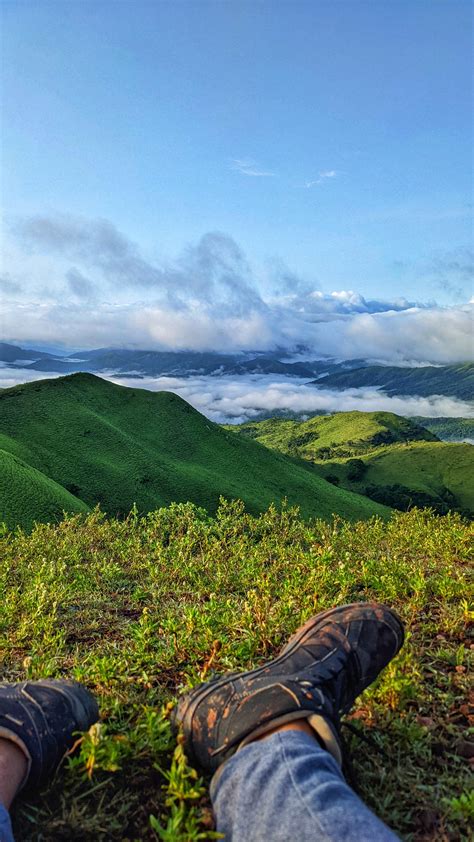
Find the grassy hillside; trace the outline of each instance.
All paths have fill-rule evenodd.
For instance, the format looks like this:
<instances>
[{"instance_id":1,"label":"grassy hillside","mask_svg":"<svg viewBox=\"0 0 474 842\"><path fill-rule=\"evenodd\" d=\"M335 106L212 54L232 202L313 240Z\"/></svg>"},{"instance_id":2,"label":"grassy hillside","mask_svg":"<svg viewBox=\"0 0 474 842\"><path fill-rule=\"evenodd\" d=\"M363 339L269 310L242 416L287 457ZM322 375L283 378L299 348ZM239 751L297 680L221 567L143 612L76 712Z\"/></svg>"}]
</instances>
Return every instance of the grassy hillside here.
<instances>
[{"instance_id":1,"label":"grassy hillside","mask_svg":"<svg viewBox=\"0 0 474 842\"><path fill-rule=\"evenodd\" d=\"M305 422L272 419L260 422L243 424L232 429L241 436L253 438L271 448L310 461L318 473L339 487L366 495L375 500L405 510L413 505L434 507L441 514L453 509L468 515L474 514L474 450L470 444L449 444L438 441L435 435L408 419L389 413L350 412L312 418Z\"/></svg>"},{"instance_id":2,"label":"grassy hillside","mask_svg":"<svg viewBox=\"0 0 474 842\"><path fill-rule=\"evenodd\" d=\"M323 416L315 416L306 421L288 420L274 418L259 422L249 422L241 425L225 427L243 436L252 438L273 449L305 459L314 460L359 455L383 444L411 441L437 441L437 436L410 420L389 412L368 412L352 411Z\"/></svg>"},{"instance_id":3,"label":"grassy hillside","mask_svg":"<svg viewBox=\"0 0 474 842\"><path fill-rule=\"evenodd\" d=\"M72 495L61 486L34 468L26 464L10 453L0 450L0 498L1 504L0 521L4 521L9 528L13 528L18 524L31 529L35 520L44 521L57 521L62 519L64 511L73 512L85 512L89 510L86 504Z\"/></svg>"},{"instance_id":4,"label":"grassy hillside","mask_svg":"<svg viewBox=\"0 0 474 842\"><path fill-rule=\"evenodd\" d=\"M474 448L468 444L432 442L414 442L404 445L393 445L376 451L354 460L333 460L319 464L319 469L324 476L338 479L341 486L366 495L385 504L404 510L414 505L431 507L443 514L452 508L468 516L474 515Z\"/></svg>"},{"instance_id":5,"label":"grassy hillside","mask_svg":"<svg viewBox=\"0 0 474 842\"><path fill-rule=\"evenodd\" d=\"M14 819L16 838L25 842L105 842L109 840L150 840L165 839L175 842L209 839L210 818L206 783L192 778L179 749L173 754L167 707L182 688L206 679L211 671L251 669L271 657L304 619L337 603L371 599L387 602L400 612L407 626L407 641L399 657L358 703L351 722L358 735L343 729L352 750L355 780L363 798L408 842L468 840L474 809L470 794L469 668L472 663L468 606L473 540L472 527L456 516L437 518L418 511L394 515L390 521L375 520L356 523L302 522L293 513L271 510L254 519L237 504L224 504L213 520L189 504L119 521L97 514L67 520L58 526L39 525L31 534L3 535L0 574L2 593L0 656L4 680L70 675L85 682L99 697L104 724L84 738L79 753L40 795L24 794L16 804Z\"/></svg>"},{"instance_id":6,"label":"grassy hillside","mask_svg":"<svg viewBox=\"0 0 474 842\"><path fill-rule=\"evenodd\" d=\"M364 498L334 487L308 469L247 439L241 439L208 420L175 394L120 387L90 374L77 374L62 378L34 382L0 392L0 446L57 483L88 506L98 504L110 514L126 514L135 502L141 513L172 502L191 501L211 511L216 509L220 496L243 499L249 511L256 513L286 497L290 504L299 505L303 516L331 517L334 512L351 519L369 517L372 513L389 514L387 510ZM0 520L4 509L9 511L12 505L6 498L0 506ZM28 516L41 518L33 507ZM25 523L19 511L18 522Z\"/></svg>"},{"instance_id":7,"label":"grassy hillside","mask_svg":"<svg viewBox=\"0 0 474 842\"><path fill-rule=\"evenodd\" d=\"M470 401L474 398L474 363L468 362L463 364L436 367L430 366L411 368L404 368L393 366L370 366L348 371L331 373L315 381L317 385L326 388L335 388L342 389L369 386L380 386L387 394L428 396L434 394L447 395Z\"/></svg>"},{"instance_id":8,"label":"grassy hillside","mask_svg":"<svg viewBox=\"0 0 474 842\"><path fill-rule=\"evenodd\" d=\"M432 418L420 417L413 417L411 420L420 425L434 434L440 439L444 441L459 441L469 440L474 444L474 418L444 417Z\"/></svg>"}]
</instances>

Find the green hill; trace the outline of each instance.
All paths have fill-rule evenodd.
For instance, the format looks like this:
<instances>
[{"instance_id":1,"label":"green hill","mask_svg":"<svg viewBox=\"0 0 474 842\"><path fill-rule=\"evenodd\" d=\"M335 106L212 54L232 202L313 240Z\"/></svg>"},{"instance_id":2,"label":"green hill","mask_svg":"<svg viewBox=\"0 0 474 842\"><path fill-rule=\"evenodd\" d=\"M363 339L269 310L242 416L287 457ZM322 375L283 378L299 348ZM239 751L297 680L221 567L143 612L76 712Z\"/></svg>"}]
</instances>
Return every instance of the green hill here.
<instances>
[{"instance_id":1,"label":"green hill","mask_svg":"<svg viewBox=\"0 0 474 842\"><path fill-rule=\"evenodd\" d=\"M412 506L431 507L441 515L452 509L468 516L474 515L474 449L470 444L437 442L412 442L382 448L357 459L333 460L319 464L320 474L333 481L338 480L338 486L366 495L370 498L405 511Z\"/></svg>"},{"instance_id":2,"label":"green hill","mask_svg":"<svg viewBox=\"0 0 474 842\"><path fill-rule=\"evenodd\" d=\"M339 389L356 388L367 386L380 387L389 395L411 395L428 396L436 394L451 396L466 400L472 400L474 396L474 363L467 362L462 364L443 366L427 366L412 368L403 368L395 366L386 366L376 365L345 371L332 372L313 382L318 386L325 388L335 388Z\"/></svg>"},{"instance_id":3,"label":"green hill","mask_svg":"<svg viewBox=\"0 0 474 842\"><path fill-rule=\"evenodd\" d=\"M57 521L61 519L65 511L73 513L78 512L85 512L89 510L86 504L72 495L60 485L10 453L0 450L0 498L1 504L0 521L4 521L10 529L19 524L30 529L35 521Z\"/></svg>"},{"instance_id":4,"label":"green hill","mask_svg":"<svg viewBox=\"0 0 474 842\"><path fill-rule=\"evenodd\" d=\"M241 425L225 427L243 436L255 439L268 447L308 460L315 460L364 454L375 447L404 441L437 441L437 436L410 420L389 412L370 412L352 411L323 416L315 416L306 421L279 419L274 418L259 422L249 422Z\"/></svg>"},{"instance_id":5,"label":"green hill","mask_svg":"<svg viewBox=\"0 0 474 842\"><path fill-rule=\"evenodd\" d=\"M247 439L240 439L211 422L174 394L121 387L89 374L76 374L65 377L35 382L0 391L0 446L63 487L71 495L90 507L98 503L107 513L125 515L135 502L141 513L172 502L191 501L213 512L217 507L220 496L243 499L249 511L256 513L286 498L290 504L300 506L302 515L329 518L334 512L351 519L366 518L375 513L387 515L388 511L365 498L332 486L310 469ZM7 491L0 508L0 520L7 511L12 518L12 504ZM27 518L42 518L33 506ZM18 523L25 523L24 514L18 510Z\"/></svg>"},{"instance_id":6,"label":"green hill","mask_svg":"<svg viewBox=\"0 0 474 842\"><path fill-rule=\"evenodd\" d=\"M411 420L386 412L364 413L360 411L314 417L304 422L275 419L254 423L248 423L232 428L242 437L251 437L271 448L309 461L318 473L339 487L366 495L372 499L403 510L415 505L432 507L441 514L452 508L468 515L474 514L474 450L470 444L449 444L438 440L436 436Z\"/></svg>"}]
</instances>

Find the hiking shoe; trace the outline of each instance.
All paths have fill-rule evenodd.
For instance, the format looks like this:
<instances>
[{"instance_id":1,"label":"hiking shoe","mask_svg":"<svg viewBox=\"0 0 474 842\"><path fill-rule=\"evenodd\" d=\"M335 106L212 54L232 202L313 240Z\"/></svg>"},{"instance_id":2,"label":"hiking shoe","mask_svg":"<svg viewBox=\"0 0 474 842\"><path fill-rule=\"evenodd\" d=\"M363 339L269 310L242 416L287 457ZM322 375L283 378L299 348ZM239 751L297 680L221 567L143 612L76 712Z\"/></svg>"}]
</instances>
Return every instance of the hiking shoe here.
<instances>
[{"instance_id":1,"label":"hiking shoe","mask_svg":"<svg viewBox=\"0 0 474 842\"><path fill-rule=\"evenodd\" d=\"M75 741L75 732L86 730L99 719L98 706L92 694L82 685L74 681L47 679L36 681L26 681L21 683L0 685L0 738L10 739L23 750L28 762L28 770L22 785L38 785L50 777Z\"/></svg>"},{"instance_id":2,"label":"hiking shoe","mask_svg":"<svg viewBox=\"0 0 474 842\"><path fill-rule=\"evenodd\" d=\"M174 713L174 727L182 727L186 752L190 762L208 772L213 772L239 748L277 726L302 718L308 719L319 740L340 764L342 760L339 737L339 716L350 709L358 695L369 686L400 649L404 638L403 626L396 614L385 606L374 603L355 603L326 611L313 617L298 629L275 659L253 670L239 674L229 674L200 685L181 698Z\"/></svg>"}]
</instances>

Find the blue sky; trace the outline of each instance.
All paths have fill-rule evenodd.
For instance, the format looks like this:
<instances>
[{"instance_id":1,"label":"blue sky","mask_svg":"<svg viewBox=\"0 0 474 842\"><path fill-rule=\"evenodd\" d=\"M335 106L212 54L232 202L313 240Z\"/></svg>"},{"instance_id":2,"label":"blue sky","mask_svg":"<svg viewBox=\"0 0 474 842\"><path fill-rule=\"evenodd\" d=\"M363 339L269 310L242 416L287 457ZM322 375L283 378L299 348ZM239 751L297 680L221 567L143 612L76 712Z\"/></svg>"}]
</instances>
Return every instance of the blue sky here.
<instances>
[{"instance_id":1,"label":"blue sky","mask_svg":"<svg viewBox=\"0 0 474 842\"><path fill-rule=\"evenodd\" d=\"M83 264L79 254L42 237L33 245L14 232L23 219L109 220L149 265L167 267L208 232L223 232L239 246L251 267L248 273L266 299L292 290L354 291L366 299L399 299L461 308L472 295L470 220L472 196L470 113L471 6L463 0L371 0L292 2L139 2L123 1L13 2L3 2L3 210L7 220L7 291L32 302L38 297L65 300L74 287L63 280L76 270L97 291L101 267ZM133 283L117 297L124 306L137 298ZM112 299L110 276L108 291L98 298ZM17 336L7 320L7 335Z\"/></svg>"}]
</instances>

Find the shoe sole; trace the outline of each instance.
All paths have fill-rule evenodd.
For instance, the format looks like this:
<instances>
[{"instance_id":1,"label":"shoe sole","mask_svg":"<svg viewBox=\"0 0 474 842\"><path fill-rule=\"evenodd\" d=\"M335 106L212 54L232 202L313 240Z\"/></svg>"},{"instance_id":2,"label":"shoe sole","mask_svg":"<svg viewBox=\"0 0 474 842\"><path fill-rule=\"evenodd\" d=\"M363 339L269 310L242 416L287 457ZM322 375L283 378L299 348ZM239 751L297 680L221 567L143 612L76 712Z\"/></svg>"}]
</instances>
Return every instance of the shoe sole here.
<instances>
[{"instance_id":1,"label":"shoe sole","mask_svg":"<svg viewBox=\"0 0 474 842\"><path fill-rule=\"evenodd\" d=\"M329 618L333 618L352 608L359 608L368 604L358 602L333 608L314 616L299 628L280 652L276 658L252 670L241 673L231 673L198 686L195 690L191 690L182 700L182 705L186 706L183 714L178 721L179 703L173 718L173 724L176 729L181 724L185 733L191 733L192 720L197 707L204 699L218 688L223 687L233 681L238 677L244 679L257 676L270 667L277 666L290 658L298 647L304 643L305 639L319 631L319 627L325 625ZM382 617L378 617L375 612L380 611L383 617L383 621L389 625L395 636L397 644L390 660L397 654L403 644L404 638L404 629L401 621L392 609L377 603L369 604L372 607L366 607L367 617L362 616L357 619L382 621Z\"/></svg>"}]
</instances>

